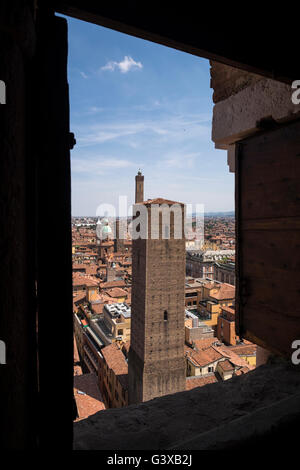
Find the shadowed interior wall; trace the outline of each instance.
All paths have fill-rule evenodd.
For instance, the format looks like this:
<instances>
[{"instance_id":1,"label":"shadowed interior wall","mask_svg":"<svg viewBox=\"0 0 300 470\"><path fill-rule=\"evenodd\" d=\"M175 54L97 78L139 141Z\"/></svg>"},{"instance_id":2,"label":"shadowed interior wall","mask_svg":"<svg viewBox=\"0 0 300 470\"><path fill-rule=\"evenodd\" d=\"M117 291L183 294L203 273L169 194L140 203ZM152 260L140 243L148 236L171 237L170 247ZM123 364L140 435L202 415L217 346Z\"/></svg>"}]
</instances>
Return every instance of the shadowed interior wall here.
<instances>
[{"instance_id":1,"label":"shadowed interior wall","mask_svg":"<svg viewBox=\"0 0 300 470\"><path fill-rule=\"evenodd\" d=\"M30 171L31 157L29 150L28 121L30 113L28 68L35 49L35 34L31 9L23 2L0 2L0 79L6 83L6 104L0 106L0 225L1 229L0 252L1 272L0 293L1 304L0 325L0 339L6 343L6 365L1 365L1 436L1 445L5 448L15 448L24 449L36 446L35 431L29 432L31 424L34 430L35 416L35 404L37 400L35 314L34 255L34 228L31 224L34 219L32 176Z\"/></svg>"}]
</instances>

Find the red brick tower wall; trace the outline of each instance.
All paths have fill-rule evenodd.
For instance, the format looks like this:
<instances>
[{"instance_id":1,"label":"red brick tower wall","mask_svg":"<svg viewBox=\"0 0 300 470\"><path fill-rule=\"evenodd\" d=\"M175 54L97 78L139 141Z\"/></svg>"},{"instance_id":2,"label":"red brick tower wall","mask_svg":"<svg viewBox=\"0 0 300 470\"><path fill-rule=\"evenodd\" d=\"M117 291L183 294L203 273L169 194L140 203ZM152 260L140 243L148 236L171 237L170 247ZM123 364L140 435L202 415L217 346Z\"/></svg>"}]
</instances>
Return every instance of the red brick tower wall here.
<instances>
[{"instance_id":1,"label":"red brick tower wall","mask_svg":"<svg viewBox=\"0 0 300 470\"><path fill-rule=\"evenodd\" d=\"M132 269L133 282L132 297L131 344L129 355L129 403L136 403L149 400L159 396L170 394L185 390L185 383L184 334L185 270L185 238L174 239L172 225L173 221L171 215L170 234L170 239L161 239L161 219L160 223L160 239L133 240ZM151 229L149 206L148 213L149 234Z\"/></svg>"},{"instance_id":2,"label":"red brick tower wall","mask_svg":"<svg viewBox=\"0 0 300 470\"><path fill-rule=\"evenodd\" d=\"M144 176L139 172L135 177L135 203L140 203L144 201Z\"/></svg>"}]
</instances>

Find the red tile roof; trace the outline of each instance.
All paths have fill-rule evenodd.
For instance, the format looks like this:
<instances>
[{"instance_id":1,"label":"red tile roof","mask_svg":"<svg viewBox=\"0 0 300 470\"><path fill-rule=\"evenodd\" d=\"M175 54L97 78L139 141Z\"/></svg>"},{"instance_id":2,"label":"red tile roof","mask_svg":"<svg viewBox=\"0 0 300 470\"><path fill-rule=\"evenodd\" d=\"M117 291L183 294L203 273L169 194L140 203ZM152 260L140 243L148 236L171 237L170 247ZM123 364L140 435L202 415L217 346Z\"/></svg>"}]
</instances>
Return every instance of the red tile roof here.
<instances>
[{"instance_id":1,"label":"red tile roof","mask_svg":"<svg viewBox=\"0 0 300 470\"><path fill-rule=\"evenodd\" d=\"M193 362L196 367L203 367L212 363L218 361L224 357L223 353L214 349L213 347L209 347L208 349L199 351L193 351L193 352L190 356L191 361Z\"/></svg>"},{"instance_id":2,"label":"red tile roof","mask_svg":"<svg viewBox=\"0 0 300 470\"><path fill-rule=\"evenodd\" d=\"M77 421L87 418L87 417L105 409L101 394L97 384L97 376L91 373L87 374L81 375L74 375L74 394L76 402L79 417L75 420Z\"/></svg>"},{"instance_id":3,"label":"red tile roof","mask_svg":"<svg viewBox=\"0 0 300 470\"><path fill-rule=\"evenodd\" d=\"M97 270L98 266L96 264L92 264L94 265L87 266L86 270L86 274L91 275L95 275L97 274Z\"/></svg>"},{"instance_id":4,"label":"red tile roof","mask_svg":"<svg viewBox=\"0 0 300 470\"><path fill-rule=\"evenodd\" d=\"M103 309L105 304L106 303L103 302L99 303L91 304L91 309L94 314L99 315L103 313Z\"/></svg>"},{"instance_id":5,"label":"red tile roof","mask_svg":"<svg viewBox=\"0 0 300 470\"><path fill-rule=\"evenodd\" d=\"M254 344L244 344L240 345L235 345L230 348L232 351L240 356L247 355L254 355L256 354L257 346Z\"/></svg>"},{"instance_id":6,"label":"red tile roof","mask_svg":"<svg viewBox=\"0 0 300 470\"><path fill-rule=\"evenodd\" d=\"M125 357L121 350L119 348L116 343L112 343L112 344L105 347L101 350L101 352L109 368L112 369L116 376L117 375L128 374L128 365L125 359Z\"/></svg>"},{"instance_id":7,"label":"red tile roof","mask_svg":"<svg viewBox=\"0 0 300 470\"><path fill-rule=\"evenodd\" d=\"M177 204L183 205L183 203L169 200L162 198L157 198L153 199L149 199L145 201L144 200L141 204L147 205L156 204L166 204L170 205Z\"/></svg>"},{"instance_id":8,"label":"red tile roof","mask_svg":"<svg viewBox=\"0 0 300 470\"><path fill-rule=\"evenodd\" d=\"M186 390L190 390L197 387L201 387L208 384L217 382L217 378L216 378L215 374L211 374L201 377L187 377L186 380Z\"/></svg>"},{"instance_id":9,"label":"red tile roof","mask_svg":"<svg viewBox=\"0 0 300 470\"><path fill-rule=\"evenodd\" d=\"M208 349L211 345L215 343L219 343L219 339L216 337L210 337L212 338L208 338L195 340L193 342L197 350L203 350Z\"/></svg>"},{"instance_id":10,"label":"red tile roof","mask_svg":"<svg viewBox=\"0 0 300 470\"><path fill-rule=\"evenodd\" d=\"M121 280L117 280L106 282L104 282L100 283L101 290L102 289L107 289L115 287L125 287L126 285L125 281L123 279Z\"/></svg>"},{"instance_id":11,"label":"red tile roof","mask_svg":"<svg viewBox=\"0 0 300 470\"><path fill-rule=\"evenodd\" d=\"M121 288L116 287L114 288L109 289L105 292L111 297L118 298L123 297L127 297L127 292Z\"/></svg>"},{"instance_id":12,"label":"red tile roof","mask_svg":"<svg viewBox=\"0 0 300 470\"><path fill-rule=\"evenodd\" d=\"M233 375L239 376L247 373L252 369L249 367L244 366L243 368L242 366L242 368L235 371Z\"/></svg>"},{"instance_id":13,"label":"red tile roof","mask_svg":"<svg viewBox=\"0 0 300 470\"><path fill-rule=\"evenodd\" d=\"M86 271L87 265L82 263L74 263L72 267L73 271L79 270L83 270Z\"/></svg>"},{"instance_id":14,"label":"red tile roof","mask_svg":"<svg viewBox=\"0 0 300 470\"><path fill-rule=\"evenodd\" d=\"M249 364L237 354L234 351L231 347L228 347L222 344L222 346L218 347L217 346L213 346L214 349L224 355L228 359L235 365L241 367L248 367L249 369L253 369L253 366L249 366Z\"/></svg>"},{"instance_id":15,"label":"red tile roof","mask_svg":"<svg viewBox=\"0 0 300 470\"><path fill-rule=\"evenodd\" d=\"M73 299L73 303L77 305L84 301L86 297L86 293L84 292L79 292L78 294L74 295Z\"/></svg>"},{"instance_id":16,"label":"red tile roof","mask_svg":"<svg viewBox=\"0 0 300 470\"><path fill-rule=\"evenodd\" d=\"M221 361L218 363L218 367L219 367L225 372L229 371L233 371L235 368L233 364L227 359L223 361Z\"/></svg>"},{"instance_id":17,"label":"red tile roof","mask_svg":"<svg viewBox=\"0 0 300 470\"><path fill-rule=\"evenodd\" d=\"M73 286L97 286L99 285L99 281L92 277L83 273L80 273L76 272L74 273L73 274Z\"/></svg>"},{"instance_id":18,"label":"red tile roof","mask_svg":"<svg viewBox=\"0 0 300 470\"><path fill-rule=\"evenodd\" d=\"M214 299L219 300L229 300L234 299L235 295L235 287L229 284L225 283L223 284L221 284L216 293L210 293L209 296Z\"/></svg>"}]
</instances>

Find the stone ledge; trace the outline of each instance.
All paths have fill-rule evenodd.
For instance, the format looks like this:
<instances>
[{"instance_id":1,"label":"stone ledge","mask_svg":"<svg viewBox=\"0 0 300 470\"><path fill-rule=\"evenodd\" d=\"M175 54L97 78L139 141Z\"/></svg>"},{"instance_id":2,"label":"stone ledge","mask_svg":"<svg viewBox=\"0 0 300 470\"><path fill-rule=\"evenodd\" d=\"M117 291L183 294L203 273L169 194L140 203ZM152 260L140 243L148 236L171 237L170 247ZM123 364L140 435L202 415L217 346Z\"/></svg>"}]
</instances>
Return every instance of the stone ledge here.
<instances>
[{"instance_id":1,"label":"stone ledge","mask_svg":"<svg viewBox=\"0 0 300 470\"><path fill-rule=\"evenodd\" d=\"M251 417L253 413L273 405L281 400L292 397L299 392L300 378L300 369L283 360L276 363L264 365L245 375L226 381L159 398L141 404L118 409L111 409L99 412L87 419L74 424L74 450L147 450L172 449L179 442L186 442L193 439L201 434L231 423L239 418Z\"/></svg>"},{"instance_id":2,"label":"stone ledge","mask_svg":"<svg viewBox=\"0 0 300 470\"><path fill-rule=\"evenodd\" d=\"M297 118L300 112L300 105L293 104L291 99L293 90L290 86L270 79L264 79L250 85L246 88L224 100L214 105L213 111L212 132L212 139L217 149L228 149L228 146L236 142L261 130L259 123L262 119L272 119L277 123L282 123Z\"/></svg>"},{"instance_id":3,"label":"stone ledge","mask_svg":"<svg viewBox=\"0 0 300 470\"><path fill-rule=\"evenodd\" d=\"M211 60L210 63L211 66L210 71L211 77L210 86L213 90L213 102L217 103L224 100L237 93L254 83L264 79L262 76L255 74L247 72L243 70L220 63Z\"/></svg>"},{"instance_id":4,"label":"stone ledge","mask_svg":"<svg viewBox=\"0 0 300 470\"><path fill-rule=\"evenodd\" d=\"M300 393L292 396L253 412L217 428L201 434L191 439L176 444L168 449L177 450L221 450L230 449L250 442L263 440L266 436L274 434L275 431L283 426L288 428L295 418L299 419L300 415Z\"/></svg>"}]
</instances>

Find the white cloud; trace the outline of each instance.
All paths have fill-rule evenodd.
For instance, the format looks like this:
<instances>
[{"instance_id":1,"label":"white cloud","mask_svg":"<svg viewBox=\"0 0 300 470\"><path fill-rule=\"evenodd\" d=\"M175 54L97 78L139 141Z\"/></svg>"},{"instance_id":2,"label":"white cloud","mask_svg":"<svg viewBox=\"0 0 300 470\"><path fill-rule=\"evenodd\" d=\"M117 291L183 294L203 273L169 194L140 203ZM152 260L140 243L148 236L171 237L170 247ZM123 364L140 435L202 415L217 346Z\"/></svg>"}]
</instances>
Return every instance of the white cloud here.
<instances>
[{"instance_id":1,"label":"white cloud","mask_svg":"<svg viewBox=\"0 0 300 470\"><path fill-rule=\"evenodd\" d=\"M88 146L120 139L124 142L125 137L136 136L136 139L130 139L128 144L134 141L137 144L141 144L141 140L137 141L137 136L140 139L151 138L152 142L169 143L171 138L174 144L177 143L190 142L194 138L198 142L202 141L210 142L210 138L211 128L209 124L203 124L201 120L189 117L185 118L175 116L168 118L160 118L149 120L127 120L115 121L111 123L91 124L78 126L75 130L78 145L83 146Z\"/></svg>"},{"instance_id":2,"label":"white cloud","mask_svg":"<svg viewBox=\"0 0 300 470\"><path fill-rule=\"evenodd\" d=\"M71 159L71 166L73 174L86 174L88 173L91 177L96 175L100 175L104 174L106 169L120 169L129 167L134 166L134 163L128 160L124 159L117 159L107 156L102 155L98 157L95 154L91 160L87 154L84 158L75 158Z\"/></svg>"},{"instance_id":3,"label":"white cloud","mask_svg":"<svg viewBox=\"0 0 300 470\"><path fill-rule=\"evenodd\" d=\"M117 62L116 62L111 61L106 64L106 65L101 67L101 70L108 70L113 71L115 68L117 64Z\"/></svg>"},{"instance_id":4,"label":"white cloud","mask_svg":"<svg viewBox=\"0 0 300 470\"><path fill-rule=\"evenodd\" d=\"M97 126L91 126L91 128L84 129L80 129L76 134L78 135L78 143L82 146L86 146L104 143L105 142L114 140L139 133L142 129L142 125L139 126L139 124L135 125L131 125L109 126L102 125L100 129L97 128Z\"/></svg>"},{"instance_id":5,"label":"white cloud","mask_svg":"<svg viewBox=\"0 0 300 470\"><path fill-rule=\"evenodd\" d=\"M140 68L140 70L143 66L141 62L137 62L130 56L125 56L123 60L119 62L113 61L109 61L105 66L101 67L101 70L106 70L113 71L117 68L119 69L121 73L126 73L130 71L132 69Z\"/></svg>"},{"instance_id":6,"label":"white cloud","mask_svg":"<svg viewBox=\"0 0 300 470\"><path fill-rule=\"evenodd\" d=\"M106 109L105 108L96 106L93 106L89 107L85 113L91 115L96 114L100 112L102 112Z\"/></svg>"},{"instance_id":7,"label":"white cloud","mask_svg":"<svg viewBox=\"0 0 300 470\"><path fill-rule=\"evenodd\" d=\"M198 153L187 153L184 152L180 153L176 153L170 154L165 156L160 163L167 167L174 168L191 168L194 166L195 160L200 158L202 154Z\"/></svg>"},{"instance_id":8,"label":"white cloud","mask_svg":"<svg viewBox=\"0 0 300 470\"><path fill-rule=\"evenodd\" d=\"M81 71L80 71L80 75L85 79L89 78L88 77L87 73L86 75L85 72Z\"/></svg>"},{"instance_id":9,"label":"white cloud","mask_svg":"<svg viewBox=\"0 0 300 470\"><path fill-rule=\"evenodd\" d=\"M101 162L101 164L103 167L114 168L123 168L127 167L134 166L133 162L128 161L130 160L114 159L108 159L110 160L105 160Z\"/></svg>"}]
</instances>

